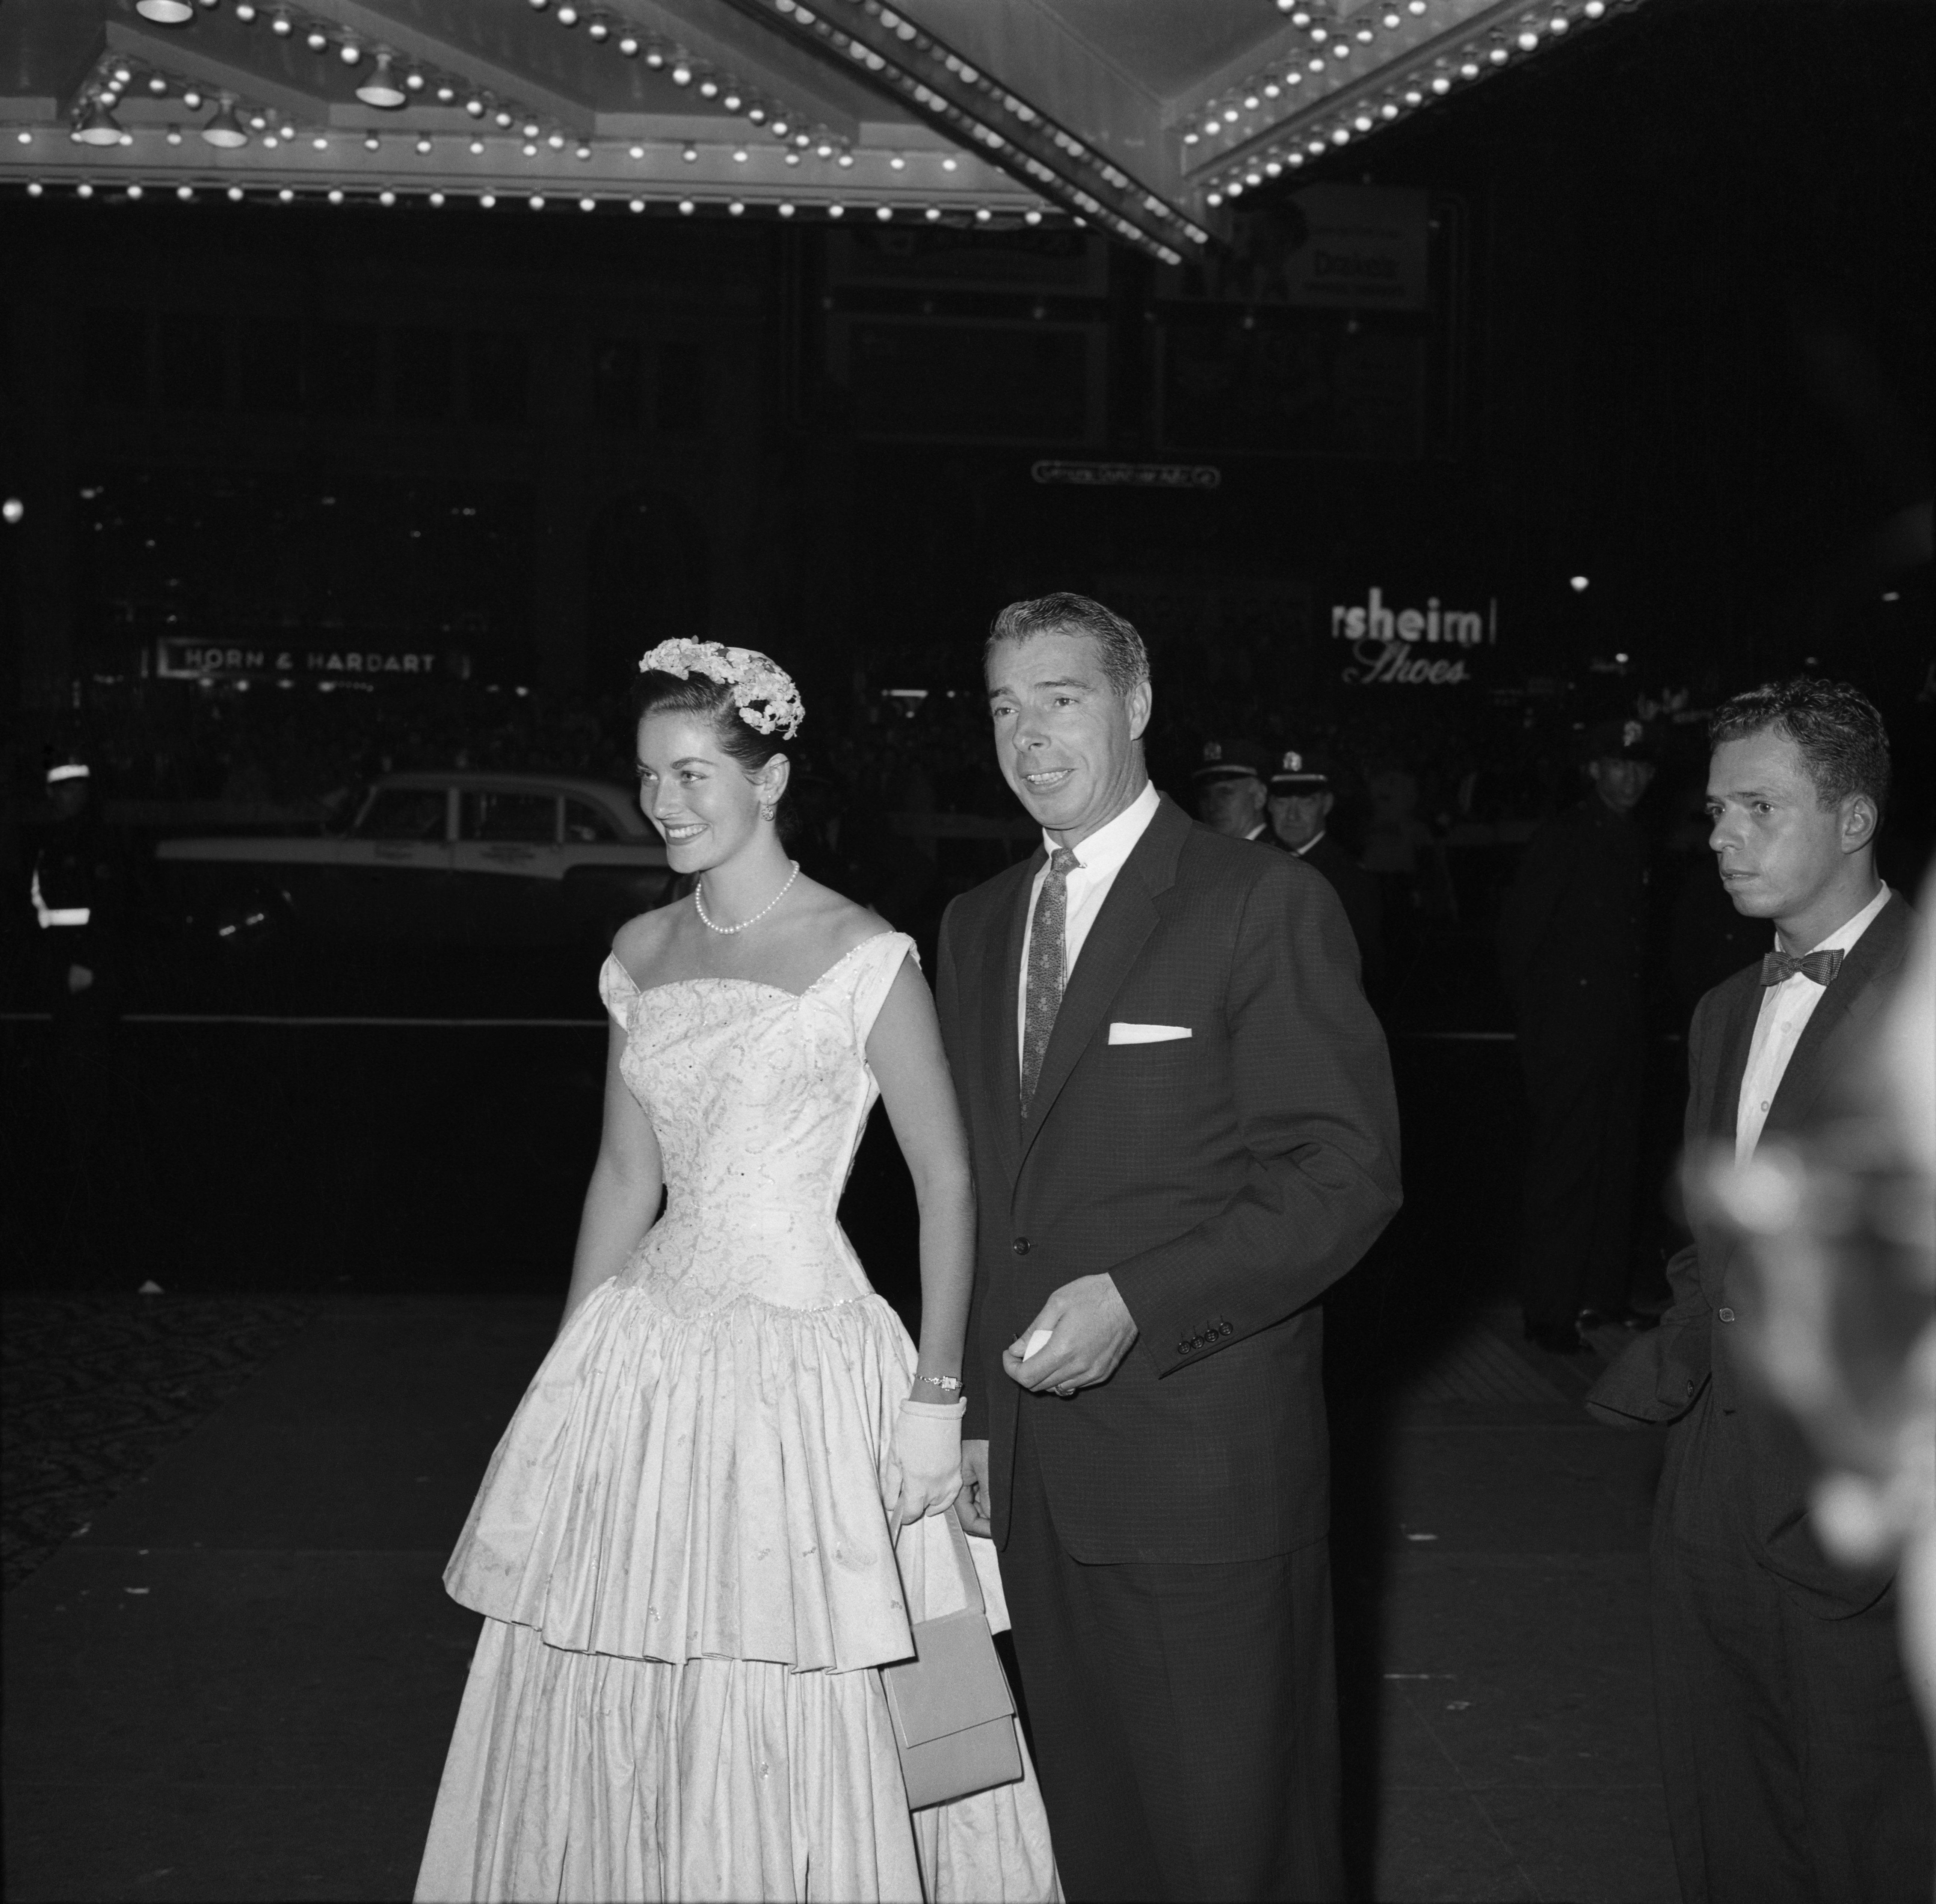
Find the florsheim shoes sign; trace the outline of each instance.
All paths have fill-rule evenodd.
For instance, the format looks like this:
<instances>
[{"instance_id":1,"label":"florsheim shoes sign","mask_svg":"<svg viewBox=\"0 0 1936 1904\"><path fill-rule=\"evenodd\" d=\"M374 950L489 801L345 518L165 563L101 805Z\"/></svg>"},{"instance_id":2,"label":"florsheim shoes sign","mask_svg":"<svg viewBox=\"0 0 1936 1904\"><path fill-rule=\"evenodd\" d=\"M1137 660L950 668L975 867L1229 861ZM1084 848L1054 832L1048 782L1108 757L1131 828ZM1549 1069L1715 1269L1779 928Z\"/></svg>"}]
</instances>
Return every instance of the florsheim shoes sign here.
<instances>
[{"instance_id":1,"label":"florsheim shoes sign","mask_svg":"<svg viewBox=\"0 0 1936 1904\"><path fill-rule=\"evenodd\" d=\"M1447 602L1434 595L1414 602L1388 601L1381 587L1373 586L1361 603L1335 602L1330 610L1330 638L1350 643L1350 657L1340 676L1347 684L1450 686L1470 681L1473 651L1497 644L1497 597L1488 598L1483 608Z\"/></svg>"}]
</instances>

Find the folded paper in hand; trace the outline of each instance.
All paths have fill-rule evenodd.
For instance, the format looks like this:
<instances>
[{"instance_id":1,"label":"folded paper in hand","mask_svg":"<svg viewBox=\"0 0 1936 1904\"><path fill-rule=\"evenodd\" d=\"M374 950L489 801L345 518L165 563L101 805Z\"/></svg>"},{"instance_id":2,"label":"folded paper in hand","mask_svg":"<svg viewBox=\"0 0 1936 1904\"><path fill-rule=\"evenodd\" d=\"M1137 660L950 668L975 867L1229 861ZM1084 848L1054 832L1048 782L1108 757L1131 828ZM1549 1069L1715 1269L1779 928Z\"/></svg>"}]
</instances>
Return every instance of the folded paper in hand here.
<instances>
[{"instance_id":1,"label":"folded paper in hand","mask_svg":"<svg viewBox=\"0 0 1936 1904\"><path fill-rule=\"evenodd\" d=\"M978 1577L960 1526L951 1509L947 1514L951 1550L960 1568L970 1604L954 1612L912 1624L916 1657L884 1669L882 1675L911 1810L946 1803L1021 1778L1022 1768L1012 1697L992 1640Z\"/></svg>"},{"instance_id":2,"label":"folded paper in hand","mask_svg":"<svg viewBox=\"0 0 1936 1904\"><path fill-rule=\"evenodd\" d=\"M1112 1046L1156 1043L1188 1039L1193 1034L1190 1027L1156 1024L1112 1022L1109 1028L1109 1042Z\"/></svg>"}]
</instances>

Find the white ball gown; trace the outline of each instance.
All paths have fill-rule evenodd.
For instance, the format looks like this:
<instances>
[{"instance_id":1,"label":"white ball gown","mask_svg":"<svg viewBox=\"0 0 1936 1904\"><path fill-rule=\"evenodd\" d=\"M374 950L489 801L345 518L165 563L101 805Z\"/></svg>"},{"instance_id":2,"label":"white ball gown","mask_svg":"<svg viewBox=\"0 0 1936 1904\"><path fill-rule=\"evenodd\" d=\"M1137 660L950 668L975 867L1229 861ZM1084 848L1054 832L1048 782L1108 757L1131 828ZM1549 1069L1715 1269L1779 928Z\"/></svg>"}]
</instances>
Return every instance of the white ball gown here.
<instances>
[{"instance_id":1,"label":"white ball gown","mask_svg":"<svg viewBox=\"0 0 1936 1904\"><path fill-rule=\"evenodd\" d=\"M749 980L699 979L639 990L615 957L600 973L600 994L626 1037L621 1073L652 1123L663 1158L668 1203L622 1272L588 1295L548 1354L498 1445L444 1578L452 1597L486 1616L443 1776L416 1893L418 1899L1045 1899L1060 1896L1033 1768L1021 1782L910 1815L879 1669L912 1654L909 1622L962 1603L942 1521L931 1516L902 1533L898 1563L884 1502L894 1423L916 1364L913 1344L838 1228L836 1207L878 1089L864 1057L867 1033L913 942L886 931L858 945L800 995ZM976 1541L978 1570L994 1585L993 1551Z\"/></svg>"}]
</instances>

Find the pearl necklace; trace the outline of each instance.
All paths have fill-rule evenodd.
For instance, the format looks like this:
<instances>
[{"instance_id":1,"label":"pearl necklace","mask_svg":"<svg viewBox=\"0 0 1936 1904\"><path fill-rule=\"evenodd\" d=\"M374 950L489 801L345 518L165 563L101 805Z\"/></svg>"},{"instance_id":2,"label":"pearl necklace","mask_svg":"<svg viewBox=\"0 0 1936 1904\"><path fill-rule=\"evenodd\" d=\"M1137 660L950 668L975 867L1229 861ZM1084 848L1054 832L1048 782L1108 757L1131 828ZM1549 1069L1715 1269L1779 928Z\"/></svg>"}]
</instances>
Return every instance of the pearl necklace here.
<instances>
[{"instance_id":1,"label":"pearl necklace","mask_svg":"<svg viewBox=\"0 0 1936 1904\"><path fill-rule=\"evenodd\" d=\"M695 885L694 894L697 914L703 924L711 931L725 936L741 933L772 911L787 893L797 876L800 869L799 862L792 861L789 877L774 896L761 910L737 925L723 927L713 922L706 913L703 895L703 880Z\"/></svg>"}]
</instances>

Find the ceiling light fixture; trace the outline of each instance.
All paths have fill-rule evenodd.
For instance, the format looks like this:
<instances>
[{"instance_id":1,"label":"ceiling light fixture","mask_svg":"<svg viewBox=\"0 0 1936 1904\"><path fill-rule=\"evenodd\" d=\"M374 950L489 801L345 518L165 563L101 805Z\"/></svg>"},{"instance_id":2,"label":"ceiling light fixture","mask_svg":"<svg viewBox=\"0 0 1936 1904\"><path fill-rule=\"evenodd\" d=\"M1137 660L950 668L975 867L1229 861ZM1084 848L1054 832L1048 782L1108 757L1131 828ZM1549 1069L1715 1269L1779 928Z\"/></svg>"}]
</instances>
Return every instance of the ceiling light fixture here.
<instances>
[{"instance_id":1,"label":"ceiling light fixture","mask_svg":"<svg viewBox=\"0 0 1936 1904\"><path fill-rule=\"evenodd\" d=\"M99 147L119 144L123 136L122 129L103 101L98 98L91 101L74 135L77 141Z\"/></svg>"},{"instance_id":2,"label":"ceiling light fixture","mask_svg":"<svg viewBox=\"0 0 1936 1904\"><path fill-rule=\"evenodd\" d=\"M356 97L365 104L380 109L392 110L405 105L408 95L394 74L392 56L388 51L380 51L376 56L374 68L360 80L355 89ZM350 49L344 48L346 56Z\"/></svg>"},{"instance_id":3,"label":"ceiling light fixture","mask_svg":"<svg viewBox=\"0 0 1936 1904\"><path fill-rule=\"evenodd\" d=\"M248 144L248 135L237 119L232 101L224 97L206 124L201 129L201 135L205 142L220 150L236 150Z\"/></svg>"}]
</instances>

